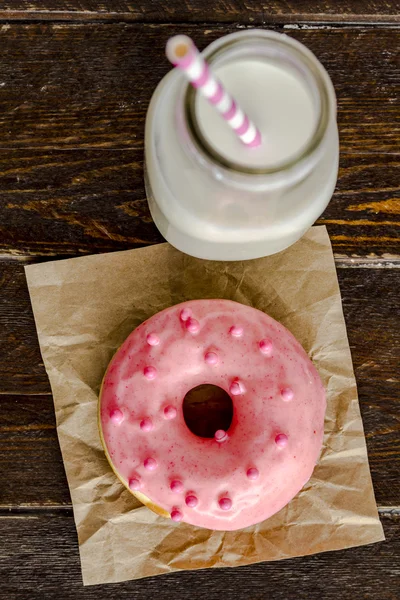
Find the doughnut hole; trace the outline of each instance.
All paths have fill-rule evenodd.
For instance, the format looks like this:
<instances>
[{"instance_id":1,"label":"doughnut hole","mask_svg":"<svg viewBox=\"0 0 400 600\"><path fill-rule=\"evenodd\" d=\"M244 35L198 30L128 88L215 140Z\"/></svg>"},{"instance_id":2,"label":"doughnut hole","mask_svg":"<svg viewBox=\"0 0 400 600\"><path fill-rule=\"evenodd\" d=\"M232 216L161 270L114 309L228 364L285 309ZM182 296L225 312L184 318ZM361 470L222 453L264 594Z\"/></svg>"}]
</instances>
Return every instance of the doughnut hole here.
<instances>
[{"instance_id":1,"label":"doughnut hole","mask_svg":"<svg viewBox=\"0 0 400 600\"><path fill-rule=\"evenodd\" d=\"M190 389L185 396L183 402L183 414L185 422L190 431L197 436L205 438L214 438L215 432L219 430L227 431L231 424L233 416L233 404L231 398L227 392L220 387L210 384L203 384Z\"/></svg>"}]
</instances>

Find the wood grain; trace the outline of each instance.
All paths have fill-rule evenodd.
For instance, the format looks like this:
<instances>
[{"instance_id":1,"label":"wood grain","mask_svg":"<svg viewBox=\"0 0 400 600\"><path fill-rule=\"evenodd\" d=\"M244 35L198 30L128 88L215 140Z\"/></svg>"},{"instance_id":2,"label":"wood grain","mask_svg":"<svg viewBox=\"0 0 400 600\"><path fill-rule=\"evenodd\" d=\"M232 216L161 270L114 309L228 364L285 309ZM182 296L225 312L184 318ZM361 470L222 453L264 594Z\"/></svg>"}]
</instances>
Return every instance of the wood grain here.
<instances>
[{"instance_id":1,"label":"wood grain","mask_svg":"<svg viewBox=\"0 0 400 600\"><path fill-rule=\"evenodd\" d=\"M0 28L0 147L6 149L20 148L63 149L82 148L143 149L143 134L145 114L152 92L161 78L170 69L164 54L165 42L171 34L182 32L192 35L201 48L221 35L238 30L235 26L152 25L138 24L79 24L35 25L9 24ZM394 123L398 113L396 83L400 66L396 60L399 40L398 30L393 28L365 29L332 28L327 30L286 30L290 35L303 42L315 52L330 73L338 95L338 115L342 153L398 153L400 134Z\"/></svg>"},{"instance_id":2,"label":"wood grain","mask_svg":"<svg viewBox=\"0 0 400 600\"><path fill-rule=\"evenodd\" d=\"M0 254L15 256L47 257L55 255L61 257L131 248L163 241L161 236L152 222L145 197L143 181L143 159L141 150L108 151L96 149L60 151L20 150L0 151ZM399 158L385 154L343 154L341 158L338 184L333 199L318 222L327 225L335 253L343 257L375 255L395 260L395 255L400 256L400 243Z\"/></svg>"},{"instance_id":3,"label":"wood grain","mask_svg":"<svg viewBox=\"0 0 400 600\"><path fill-rule=\"evenodd\" d=\"M400 9L397 1L367 0L348 0L344 2L328 0L271 0L267 3L260 0L245 1L237 0L188 0L184 3L177 0L138 0L133 3L128 0L3 0L0 10L0 19L16 19L89 20L124 20L146 22L197 22L204 23L237 22L251 24L302 22L389 22L397 22Z\"/></svg>"},{"instance_id":4,"label":"wood grain","mask_svg":"<svg viewBox=\"0 0 400 600\"><path fill-rule=\"evenodd\" d=\"M399 0L288 0L282 1L200 0L2 0L0 10L0 341L0 596L12 600L103 598L167 598L225 599L278 600L324 598L397 600L400 577L398 556L400 548L398 507L400 495L399 392L399 283L397 267L399 259L398 132L398 30L391 26L399 22ZM336 194L320 221L327 224L340 268L338 272L358 386L373 481L388 541L368 547L236 569L181 573L111 586L82 588L76 534L70 507L70 499L56 433L53 406L48 380L41 359L23 269L26 260L40 260L130 248L162 241L148 214L142 182L143 133L145 113L153 88L169 68L163 58L165 41L172 33L189 32L202 47L221 35L252 25L270 26L303 42L315 52L331 74L338 96L338 117L341 141L341 170Z\"/></svg>"},{"instance_id":5,"label":"wood grain","mask_svg":"<svg viewBox=\"0 0 400 600\"><path fill-rule=\"evenodd\" d=\"M400 345L399 298L398 290L399 278L399 269L350 268L352 269L338 269L338 275L351 350L357 379L360 383L365 382L365 391L368 396L368 387L373 381L378 387L374 394L379 393L379 386L389 381L399 385ZM41 359L23 266L17 262L0 261L0 292L2 299L0 306L0 346L2 353L0 364L0 393L37 393L51 393L45 371Z\"/></svg>"},{"instance_id":6,"label":"wood grain","mask_svg":"<svg viewBox=\"0 0 400 600\"><path fill-rule=\"evenodd\" d=\"M71 506L71 502L56 432L53 402L51 395L4 395L0 396L0 479L2 483L0 493L0 509L12 509L24 507L50 507ZM359 383L360 402L366 435L369 460L377 504L383 507L398 506L400 493L400 484L398 476L400 469L400 428L398 386L395 382L381 381L366 378Z\"/></svg>"},{"instance_id":7,"label":"wood grain","mask_svg":"<svg viewBox=\"0 0 400 600\"><path fill-rule=\"evenodd\" d=\"M2 261L0 266L0 403L2 393L13 392L46 393L50 392L48 380L44 368L40 352L24 271L22 265ZM29 365L29 374L24 366L24 362Z\"/></svg>"},{"instance_id":8,"label":"wood grain","mask_svg":"<svg viewBox=\"0 0 400 600\"><path fill-rule=\"evenodd\" d=\"M100 600L115 597L119 599L146 600L157 598L164 600L218 600L222 597L227 600L242 600L246 597L252 600L308 600L312 598L355 600L394 600L398 599L400 537L399 532L400 519L393 516L382 519L387 541L373 545L270 563L261 563L249 566L175 573L118 584L82 588L77 541L72 515L25 515L0 518L3 545L1 553L0 574L3 596L9 600L60 600Z\"/></svg>"},{"instance_id":9,"label":"wood grain","mask_svg":"<svg viewBox=\"0 0 400 600\"><path fill-rule=\"evenodd\" d=\"M72 506L56 431L53 401L51 396L14 396L0 395L0 478L1 482L0 497L0 510L5 508L38 507Z\"/></svg>"}]
</instances>

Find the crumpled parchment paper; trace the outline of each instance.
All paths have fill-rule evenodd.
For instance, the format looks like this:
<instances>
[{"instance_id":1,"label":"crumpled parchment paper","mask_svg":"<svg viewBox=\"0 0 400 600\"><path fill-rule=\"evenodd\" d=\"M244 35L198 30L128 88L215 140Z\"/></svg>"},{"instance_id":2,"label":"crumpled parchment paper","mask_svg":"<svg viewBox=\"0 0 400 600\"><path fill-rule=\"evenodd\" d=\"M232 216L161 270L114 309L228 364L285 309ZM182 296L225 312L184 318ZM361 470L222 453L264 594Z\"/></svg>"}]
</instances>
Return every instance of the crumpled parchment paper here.
<instances>
[{"instance_id":1,"label":"crumpled parchment paper","mask_svg":"<svg viewBox=\"0 0 400 600\"><path fill-rule=\"evenodd\" d=\"M314 227L294 246L276 255L256 260L230 263L199 260L181 253L167 244L135 250L83 257L27 266L26 272L41 350L53 393L59 439L71 494L79 542L84 585L128 580L183 569L242 565L262 561L268 561L367 544L385 539L375 502L355 381L332 251L325 227ZM97 427L97 402L101 382L111 356L132 330L146 318L171 305L196 298L227 298L258 308L284 324L300 341L317 367L326 387L328 402L322 455L310 481L296 497L275 516L255 526L236 532L211 531L164 519L140 504L114 475L104 455Z\"/></svg>"}]
</instances>

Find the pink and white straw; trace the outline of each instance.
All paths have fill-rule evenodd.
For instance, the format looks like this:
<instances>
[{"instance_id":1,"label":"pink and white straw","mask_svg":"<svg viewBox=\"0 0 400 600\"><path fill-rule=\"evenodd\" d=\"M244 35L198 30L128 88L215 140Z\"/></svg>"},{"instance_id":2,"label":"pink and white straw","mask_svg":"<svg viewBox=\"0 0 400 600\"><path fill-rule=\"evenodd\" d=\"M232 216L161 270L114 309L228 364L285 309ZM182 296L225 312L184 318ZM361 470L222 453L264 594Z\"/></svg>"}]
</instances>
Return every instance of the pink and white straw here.
<instances>
[{"instance_id":1,"label":"pink and white straw","mask_svg":"<svg viewBox=\"0 0 400 600\"><path fill-rule=\"evenodd\" d=\"M190 38L185 35L177 35L168 40L166 48L166 55L170 62L184 72L192 84L219 112L244 144L249 147L255 147L261 145L261 134L248 117L224 88L221 82L214 76L206 62Z\"/></svg>"}]
</instances>

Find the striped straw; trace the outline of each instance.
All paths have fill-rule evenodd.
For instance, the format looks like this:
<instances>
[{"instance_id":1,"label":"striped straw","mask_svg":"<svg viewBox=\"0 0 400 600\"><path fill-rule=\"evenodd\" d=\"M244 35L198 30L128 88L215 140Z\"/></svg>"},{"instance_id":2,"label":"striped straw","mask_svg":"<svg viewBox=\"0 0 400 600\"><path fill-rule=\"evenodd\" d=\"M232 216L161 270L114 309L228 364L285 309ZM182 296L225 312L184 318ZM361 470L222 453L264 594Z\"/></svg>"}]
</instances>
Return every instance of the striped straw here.
<instances>
[{"instance_id":1,"label":"striped straw","mask_svg":"<svg viewBox=\"0 0 400 600\"><path fill-rule=\"evenodd\" d=\"M177 35L168 40L166 48L166 55L170 62L184 72L192 84L220 113L245 145L249 147L255 147L261 145L261 135L259 131L226 90L221 83L212 73L204 59L190 38L185 35Z\"/></svg>"}]
</instances>

